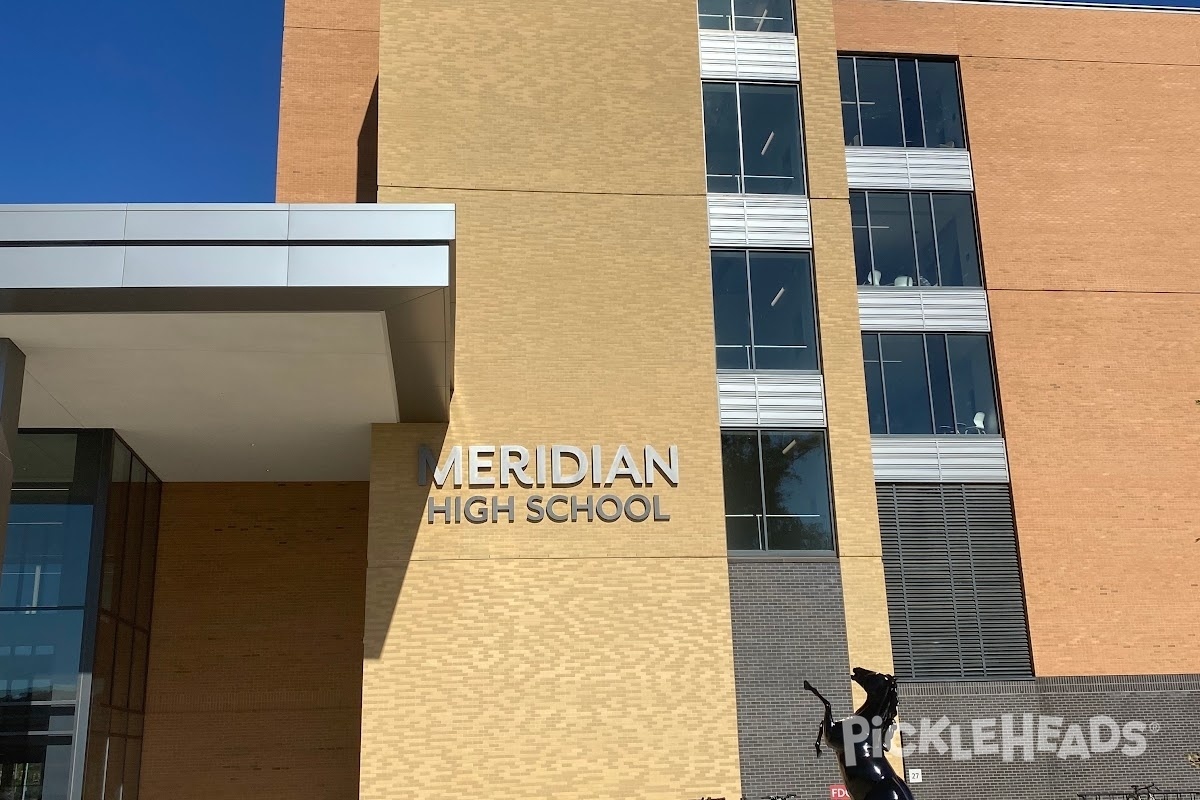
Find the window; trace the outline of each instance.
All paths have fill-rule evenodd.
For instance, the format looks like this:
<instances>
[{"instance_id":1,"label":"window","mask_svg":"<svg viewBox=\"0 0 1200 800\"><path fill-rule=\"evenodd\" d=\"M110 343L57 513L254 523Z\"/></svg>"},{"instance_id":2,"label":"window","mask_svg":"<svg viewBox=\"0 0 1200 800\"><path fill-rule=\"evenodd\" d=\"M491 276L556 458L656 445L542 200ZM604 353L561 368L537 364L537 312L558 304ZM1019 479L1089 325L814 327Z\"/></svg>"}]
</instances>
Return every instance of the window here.
<instances>
[{"instance_id":1,"label":"window","mask_svg":"<svg viewBox=\"0 0 1200 800\"><path fill-rule=\"evenodd\" d=\"M959 434L976 435L1000 433L989 341L987 334L918 334L866 333L862 336L871 434Z\"/></svg>"},{"instance_id":2,"label":"window","mask_svg":"<svg viewBox=\"0 0 1200 800\"><path fill-rule=\"evenodd\" d=\"M804 195L805 189L800 129L799 96L797 86L726 83L705 83L703 89L706 156L709 192Z\"/></svg>"},{"instance_id":3,"label":"window","mask_svg":"<svg viewBox=\"0 0 1200 800\"><path fill-rule=\"evenodd\" d=\"M0 753L0 798L68 797L73 765L86 758L83 779L85 800L100 798L107 786L109 796L136 797L153 583L161 485L155 475L110 431L22 431L15 442L13 484L5 550L0 568L0 706L0 730L4 744ZM78 704L90 704L87 736L73 736Z\"/></svg>"},{"instance_id":4,"label":"window","mask_svg":"<svg viewBox=\"0 0 1200 800\"><path fill-rule=\"evenodd\" d=\"M859 286L982 286L982 280L972 195L964 193L952 193L851 191L850 196L855 257Z\"/></svg>"},{"instance_id":5,"label":"window","mask_svg":"<svg viewBox=\"0 0 1200 800\"><path fill-rule=\"evenodd\" d=\"M833 552L834 544L825 435L822 431L774 430L722 430L722 447L727 539L729 549L736 551L808 551Z\"/></svg>"},{"instance_id":6,"label":"window","mask_svg":"<svg viewBox=\"0 0 1200 800\"><path fill-rule=\"evenodd\" d=\"M701 29L794 33L794 21L791 0L699 0L699 23Z\"/></svg>"},{"instance_id":7,"label":"window","mask_svg":"<svg viewBox=\"0 0 1200 800\"><path fill-rule=\"evenodd\" d=\"M757 369L818 370L817 336L810 253L802 252L712 251L712 269L718 369Z\"/></svg>"},{"instance_id":8,"label":"window","mask_svg":"<svg viewBox=\"0 0 1200 800\"><path fill-rule=\"evenodd\" d=\"M877 495L892 645L897 677L910 680L1019 679L1032 677L1030 648L1009 486L984 484L878 484Z\"/></svg>"},{"instance_id":9,"label":"window","mask_svg":"<svg viewBox=\"0 0 1200 800\"><path fill-rule=\"evenodd\" d=\"M849 146L867 146L928 148L965 148L965 136L956 62L892 58L839 56L839 73L845 142Z\"/></svg>"}]
</instances>

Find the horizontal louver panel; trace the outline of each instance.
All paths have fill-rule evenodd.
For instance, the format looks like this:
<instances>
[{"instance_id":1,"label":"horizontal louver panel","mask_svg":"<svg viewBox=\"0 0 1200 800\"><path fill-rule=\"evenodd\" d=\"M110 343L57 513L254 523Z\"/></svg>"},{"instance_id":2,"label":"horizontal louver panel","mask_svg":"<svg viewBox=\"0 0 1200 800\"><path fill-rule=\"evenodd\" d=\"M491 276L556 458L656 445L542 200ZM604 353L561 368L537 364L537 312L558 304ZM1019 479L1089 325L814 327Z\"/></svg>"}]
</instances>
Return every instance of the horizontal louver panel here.
<instances>
[{"instance_id":1,"label":"horizontal louver panel","mask_svg":"<svg viewBox=\"0 0 1200 800\"><path fill-rule=\"evenodd\" d=\"M710 244L714 246L786 247L807 248L812 246L809 205L807 197L792 195L763 195L709 194L708 199L710 234Z\"/></svg>"},{"instance_id":2,"label":"horizontal louver panel","mask_svg":"<svg viewBox=\"0 0 1200 800\"><path fill-rule=\"evenodd\" d=\"M908 680L1019 679L1033 675L1009 486L982 484L878 484L877 493L894 661L897 676Z\"/></svg>"},{"instance_id":3,"label":"horizontal louver panel","mask_svg":"<svg viewBox=\"0 0 1200 800\"><path fill-rule=\"evenodd\" d=\"M796 37L792 34L716 31L700 31L701 74L704 79L785 81L799 81L799 63Z\"/></svg>"},{"instance_id":4,"label":"horizontal louver panel","mask_svg":"<svg viewBox=\"0 0 1200 800\"><path fill-rule=\"evenodd\" d=\"M872 437L872 451L876 481L885 482L994 482L1007 483L1009 479L1005 443L1001 437L980 435L934 436L881 435Z\"/></svg>"},{"instance_id":5,"label":"horizontal louver panel","mask_svg":"<svg viewBox=\"0 0 1200 800\"><path fill-rule=\"evenodd\" d=\"M881 288L859 287L858 298L861 329L867 331L930 331L942 332L975 331L984 332L991 331L986 292L981 288Z\"/></svg>"},{"instance_id":6,"label":"horizontal louver panel","mask_svg":"<svg viewBox=\"0 0 1200 800\"><path fill-rule=\"evenodd\" d=\"M970 153L963 149L864 147L846 147L846 157L848 181L851 189L874 189L974 191Z\"/></svg>"},{"instance_id":7,"label":"horizontal louver panel","mask_svg":"<svg viewBox=\"0 0 1200 800\"><path fill-rule=\"evenodd\" d=\"M748 425L818 427L825 427L825 408L822 376L817 373L761 372L722 372L718 374L721 424L725 426Z\"/></svg>"}]
</instances>

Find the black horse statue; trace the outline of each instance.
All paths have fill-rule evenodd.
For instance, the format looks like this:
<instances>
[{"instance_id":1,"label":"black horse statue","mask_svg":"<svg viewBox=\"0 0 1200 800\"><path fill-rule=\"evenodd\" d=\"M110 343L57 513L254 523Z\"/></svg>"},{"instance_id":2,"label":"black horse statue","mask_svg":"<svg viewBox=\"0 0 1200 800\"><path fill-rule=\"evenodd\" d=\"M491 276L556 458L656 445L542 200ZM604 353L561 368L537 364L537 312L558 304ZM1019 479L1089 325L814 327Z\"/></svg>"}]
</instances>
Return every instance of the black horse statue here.
<instances>
[{"instance_id":1,"label":"black horse statue","mask_svg":"<svg viewBox=\"0 0 1200 800\"><path fill-rule=\"evenodd\" d=\"M834 721L830 702L808 682L804 681L804 689L814 694L823 704L825 712L815 743L816 754L820 757L822 738L837 754L846 789L854 800L914 800L911 790L886 759L885 745L898 711L897 683L893 676L855 667L851 678L866 691L867 698L853 718Z\"/></svg>"}]
</instances>

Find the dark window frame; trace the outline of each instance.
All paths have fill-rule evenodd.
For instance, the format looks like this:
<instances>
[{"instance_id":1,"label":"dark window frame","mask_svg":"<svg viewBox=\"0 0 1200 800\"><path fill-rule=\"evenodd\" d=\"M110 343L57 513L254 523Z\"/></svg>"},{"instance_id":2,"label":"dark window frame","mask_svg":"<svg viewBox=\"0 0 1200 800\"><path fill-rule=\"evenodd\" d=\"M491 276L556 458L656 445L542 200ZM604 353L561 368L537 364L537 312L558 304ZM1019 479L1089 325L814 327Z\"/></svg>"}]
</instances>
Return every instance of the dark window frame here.
<instances>
[{"instance_id":1,"label":"dark window frame","mask_svg":"<svg viewBox=\"0 0 1200 800\"><path fill-rule=\"evenodd\" d=\"M856 278L860 286L878 288L923 288L930 289L953 288L971 288L986 289L986 272L984 268L978 209L975 192L934 190L875 189L850 189L851 207L856 196L862 196L868 242L868 253L871 259L867 273L868 279L864 281L860 276L864 265L858 264L858 252L855 248L855 260ZM870 196L882 194L906 195L908 202L910 227L913 231L914 254L919 250L915 222L914 195L928 195L930 199L930 211L933 222L933 241L938 283L920 284L922 277L919 263L916 264L916 282L909 287L892 284L870 284L870 273L876 269L876 254L874 228L871 223ZM976 264L979 275L979 284L947 284L942 281L943 268L940 242L937 237L937 215L934 200L940 196L953 196L969 198ZM854 225L852 218L852 232L863 227Z\"/></svg>"},{"instance_id":2,"label":"dark window frame","mask_svg":"<svg viewBox=\"0 0 1200 800\"><path fill-rule=\"evenodd\" d=\"M783 371L810 374L820 373L822 369L822 353L820 342L819 306L815 274L814 256L811 250L791 250L776 248L732 248L723 247L710 249L710 279L713 271L711 256L717 254L739 254L744 255L747 292L746 318L749 324L750 343L744 346L747 350L747 367L720 367L718 357L718 369L738 372ZM772 367L761 368L757 366L757 360L755 336L755 328L752 257L757 254L778 254L807 258L808 268L809 308L812 320L812 344L794 346L813 350L814 366L806 369L784 369ZM744 347L739 345L729 345L723 346L718 343L716 348L719 355L720 350ZM771 345L760 345L765 348L778 347Z\"/></svg>"},{"instance_id":3,"label":"dark window frame","mask_svg":"<svg viewBox=\"0 0 1200 800\"><path fill-rule=\"evenodd\" d=\"M733 558L759 559L784 558L813 558L822 560L836 558L838 554L838 540L828 431L824 428L805 428L782 426L730 426L721 428L721 434L753 434L756 438L756 447L758 468L759 514L754 515L757 526L760 549L738 549L728 548L727 553ZM769 549L769 536L764 524L768 516L800 518L796 515L767 515L767 509L765 471L762 454L764 434L779 434L816 435L821 438L821 451L824 462L830 540L831 549ZM725 519L743 518L749 515L732 515L724 513Z\"/></svg>"},{"instance_id":4,"label":"dark window frame","mask_svg":"<svg viewBox=\"0 0 1200 800\"><path fill-rule=\"evenodd\" d=\"M912 331L864 331L860 334L864 340L870 337L875 338L879 362L868 361L864 348L864 374L871 363L877 363L884 403L883 414L885 431L872 431L872 435L903 436L947 436L980 435L992 437L1003 437L1004 429L993 337L988 333L973 332ZM938 431L937 412L928 360L929 346L928 341L930 336L945 337L947 358L946 367L950 387L949 406L952 415L957 416L957 398L954 391L954 374L950 352L950 338L955 337L967 337L984 338L986 341L992 392L992 403L995 410L995 432L973 433L977 428L955 421L955 432ZM925 433L893 433L889 409L886 370L882 367L885 359L883 336L921 336L924 359L926 390L929 400L929 415L932 422L933 431ZM870 392L868 392L868 407L871 401ZM869 406L867 415L871 416L871 410Z\"/></svg>"},{"instance_id":5,"label":"dark window frame","mask_svg":"<svg viewBox=\"0 0 1200 800\"><path fill-rule=\"evenodd\" d=\"M931 146L926 143L910 149L957 150L969 151L971 147L962 77L961 60L954 56L942 56L913 53L877 53L854 51L840 51L836 54L839 61L839 75L841 59L851 59L854 78L855 98L853 102L857 111L859 144L852 143L848 134L843 125L844 140L847 147L876 147L884 145L865 145L861 143L862 121L861 106L862 106L857 64L857 59L891 60L896 63L897 88L899 93L901 119L900 124L901 137L905 136L905 128L903 114L904 97L900 78L898 62L902 60L911 60L917 63L918 107L922 110L921 119L922 138L927 138L924 110L925 103L924 94L920 89L919 64L923 62L934 63L946 63L954 65L960 117L962 140L962 147ZM839 98L841 107L849 102Z\"/></svg>"},{"instance_id":6,"label":"dark window frame","mask_svg":"<svg viewBox=\"0 0 1200 800\"><path fill-rule=\"evenodd\" d=\"M753 33L758 31L747 28L738 28L738 19L755 19L744 14L737 14L738 0L716 0L728 9L728 13L718 16L719 19L728 20L728 27L717 27L705 26L703 18L718 15L705 14L702 8L698 9L699 25L701 30L727 31L741 33ZM796 33L796 27L795 4L789 0L780 0L781 4L787 4L787 13L782 19L787 21L787 30L775 31L766 31L770 33Z\"/></svg>"},{"instance_id":7,"label":"dark window frame","mask_svg":"<svg viewBox=\"0 0 1200 800\"><path fill-rule=\"evenodd\" d=\"M725 80L703 79L702 84L702 94L706 86L732 86L734 90L734 102L736 111L738 174L734 176L714 175L708 172L708 141L705 142L706 182L714 177L735 179L737 183L737 192L722 192L708 188L710 194L759 194L777 197L808 197L809 182L807 171L807 140L804 129L804 115L803 96L799 84L792 82L773 82L758 80ZM796 128L799 145L797 175L792 178L800 183L799 192L746 192L747 179L742 100L742 88L747 86L792 90L796 95ZM748 176L757 179L763 179L771 176ZM704 121L706 131L708 121Z\"/></svg>"}]
</instances>

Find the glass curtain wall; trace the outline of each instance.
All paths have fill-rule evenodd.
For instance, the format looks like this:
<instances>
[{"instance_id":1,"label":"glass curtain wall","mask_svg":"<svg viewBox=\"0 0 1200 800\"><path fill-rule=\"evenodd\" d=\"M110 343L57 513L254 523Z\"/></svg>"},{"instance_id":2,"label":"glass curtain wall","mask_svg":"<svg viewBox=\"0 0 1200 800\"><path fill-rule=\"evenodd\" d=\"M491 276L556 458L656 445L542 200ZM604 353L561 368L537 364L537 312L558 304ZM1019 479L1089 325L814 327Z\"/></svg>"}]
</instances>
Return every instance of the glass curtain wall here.
<instances>
[{"instance_id":1,"label":"glass curtain wall","mask_svg":"<svg viewBox=\"0 0 1200 800\"><path fill-rule=\"evenodd\" d=\"M0 582L0 800L72 800L78 798L85 753L90 781L85 798L136 798L141 729L160 488L158 480L112 431L23 431L15 446L12 500Z\"/></svg>"},{"instance_id":2,"label":"glass curtain wall","mask_svg":"<svg viewBox=\"0 0 1200 800\"><path fill-rule=\"evenodd\" d=\"M935 334L863 333L862 339L871 434L997 435L1001 433L989 339L987 334Z\"/></svg>"}]
</instances>

